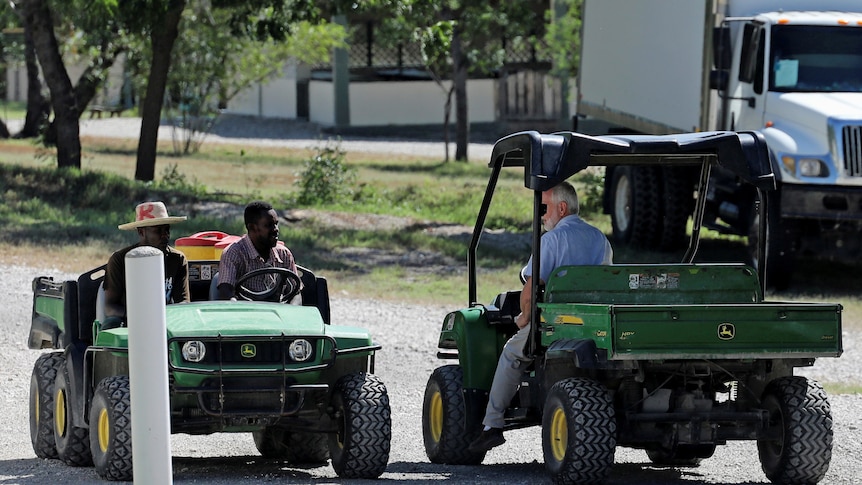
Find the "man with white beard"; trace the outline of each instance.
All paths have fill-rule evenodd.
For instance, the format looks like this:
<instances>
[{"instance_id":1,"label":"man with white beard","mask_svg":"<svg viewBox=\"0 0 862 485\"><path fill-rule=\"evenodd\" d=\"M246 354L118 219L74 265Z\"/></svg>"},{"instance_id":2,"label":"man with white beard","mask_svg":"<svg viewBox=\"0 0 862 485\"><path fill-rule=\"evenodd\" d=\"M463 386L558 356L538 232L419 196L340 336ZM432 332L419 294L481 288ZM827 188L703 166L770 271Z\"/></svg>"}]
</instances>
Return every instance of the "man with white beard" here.
<instances>
[{"instance_id":1,"label":"man with white beard","mask_svg":"<svg viewBox=\"0 0 862 485\"><path fill-rule=\"evenodd\" d=\"M541 236L540 285L544 285L553 271L560 266L571 265L590 265L611 264L613 252L609 242L603 233L580 218L578 199L575 188L568 182L562 183L542 193L542 223L546 232ZM520 313L514 321L520 330L506 342L500 357L489 394L489 400L483 422L484 428L479 437L470 444L469 451L477 453L485 452L506 442L503 436L504 413L518 389L522 370L533 360L523 352L531 331L530 316L532 305L532 256L523 271L526 280L520 296Z\"/></svg>"}]
</instances>

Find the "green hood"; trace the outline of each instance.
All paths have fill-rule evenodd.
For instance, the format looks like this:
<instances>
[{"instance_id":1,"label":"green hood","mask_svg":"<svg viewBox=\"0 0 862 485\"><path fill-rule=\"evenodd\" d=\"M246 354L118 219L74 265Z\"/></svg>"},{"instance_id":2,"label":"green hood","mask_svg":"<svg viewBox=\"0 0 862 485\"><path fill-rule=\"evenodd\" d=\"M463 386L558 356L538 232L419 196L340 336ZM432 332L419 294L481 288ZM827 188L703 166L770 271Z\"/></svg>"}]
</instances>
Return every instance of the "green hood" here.
<instances>
[{"instance_id":1,"label":"green hood","mask_svg":"<svg viewBox=\"0 0 862 485\"><path fill-rule=\"evenodd\" d=\"M276 303L224 301L225 302L207 302L167 305L166 310L167 332L169 338L191 336L203 337L221 335L295 335L324 334L324 324L317 307L280 304Z\"/></svg>"}]
</instances>

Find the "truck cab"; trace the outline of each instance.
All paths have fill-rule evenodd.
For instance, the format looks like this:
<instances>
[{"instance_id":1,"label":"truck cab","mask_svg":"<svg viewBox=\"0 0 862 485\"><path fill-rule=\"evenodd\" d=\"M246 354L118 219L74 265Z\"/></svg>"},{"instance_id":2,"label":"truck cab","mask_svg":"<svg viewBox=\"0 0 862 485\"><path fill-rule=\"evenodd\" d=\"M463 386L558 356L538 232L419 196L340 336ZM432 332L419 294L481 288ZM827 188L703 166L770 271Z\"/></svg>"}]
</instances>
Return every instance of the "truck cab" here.
<instances>
[{"instance_id":1,"label":"truck cab","mask_svg":"<svg viewBox=\"0 0 862 485\"><path fill-rule=\"evenodd\" d=\"M578 92L578 116L611 124L604 133L664 134L717 130L762 132L768 146L778 189L771 196L770 227L765 262L751 254L750 263L767 274L777 290L789 285L798 256L853 262L862 247L862 59L862 3L850 0L658 0L647 5L615 0L586 0L584 5ZM607 171L605 209L613 217L615 242L662 250L674 250L685 240L686 220L693 210L694 180L690 175L662 167L644 170L626 168ZM731 173L717 169L707 200L704 225L718 232L748 237L750 249L758 246L753 229L758 224L755 195Z\"/></svg>"}]
</instances>

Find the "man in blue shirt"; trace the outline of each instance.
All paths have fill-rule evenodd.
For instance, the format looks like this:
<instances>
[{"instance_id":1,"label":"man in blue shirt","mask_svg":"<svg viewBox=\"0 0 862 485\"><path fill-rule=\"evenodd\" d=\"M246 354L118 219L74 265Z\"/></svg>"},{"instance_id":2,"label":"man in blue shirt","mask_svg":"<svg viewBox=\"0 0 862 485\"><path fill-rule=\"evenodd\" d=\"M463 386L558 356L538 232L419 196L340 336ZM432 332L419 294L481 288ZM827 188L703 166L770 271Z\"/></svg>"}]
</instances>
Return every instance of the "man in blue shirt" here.
<instances>
[{"instance_id":1,"label":"man in blue shirt","mask_svg":"<svg viewBox=\"0 0 862 485\"><path fill-rule=\"evenodd\" d=\"M539 282L543 286L556 268L566 265L599 265L612 263L612 249L606 237L601 231L582 220L578 215L579 209L577 193L573 186L567 182L562 183L542 193L542 221L545 232L541 238L541 250ZM503 435L504 413L518 389L520 384L521 370L532 360L524 351L531 331L530 316L532 305L532 256L523 271L526 281L520 296L520 313L514 321L520 330L508 340L504 347L497 366L489 395L489 400L483 422L484 428L479 437L471 443L469 448L471 452L485 452L505 442Z\"/></svg>"}]
</instances>

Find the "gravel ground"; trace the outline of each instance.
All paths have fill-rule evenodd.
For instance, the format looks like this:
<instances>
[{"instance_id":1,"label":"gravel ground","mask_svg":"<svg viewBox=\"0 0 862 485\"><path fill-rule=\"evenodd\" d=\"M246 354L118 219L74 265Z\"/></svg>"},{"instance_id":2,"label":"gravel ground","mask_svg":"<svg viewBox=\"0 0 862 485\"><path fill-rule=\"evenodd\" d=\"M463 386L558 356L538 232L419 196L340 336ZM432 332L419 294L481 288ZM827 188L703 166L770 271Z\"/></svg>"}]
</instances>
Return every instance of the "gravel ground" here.
<instances>
[{"instance_id":1,"label":"gravel ground","mask_svg":"<svg viewBox=\"0 0 862 485\"><path fill-rule=\"evenodd\" d=\"M423 450L421 428L421 404L427 376L441 363L435 358L437 333L447 308L378 301L365 301L335 298L333 302L333 322L366 326L384 347L378 356L376 372L387 385L392 408L393 437L389 465L381 480L417 483L441 482L483 484L516 483L550 483L543 466L539 428L533 427L507 433L507 443L489 453L483 466L443 466L430 464ZM70 468L57 461L36 458L29 442L28 394L31 369L40 352L27 349L26 341L32 304L31 281L37 275L52 275L58 279L72 277L51 269L1 265L4 317L0 325L0 380L3 392L0 407L0 430L5 430L0 441L0 484L31 484L54 483L81 484L100 483L92 468ZM277 460L259 458L249 434L217 434L201 437L174 434L171 439L174 482L181 483L240 484L245 483L341 483L330 466L296 467ZM734 442L719 448L715 455L697 468L661 468L652 466L642 451L618 448L609 484L656 484L679 483L710 484L751 484L768 483L760 468L755 444L751 442ZM860 433L862 426L862 395L832 395L830 399L834 422L834 446L831 466L823 484L858 484L862 468ZM823 382L859 382L862 365L857 348L859 333L844 333L845 355L838 359L822 359L804 373Z\"/></svg>"}]
</instances>

